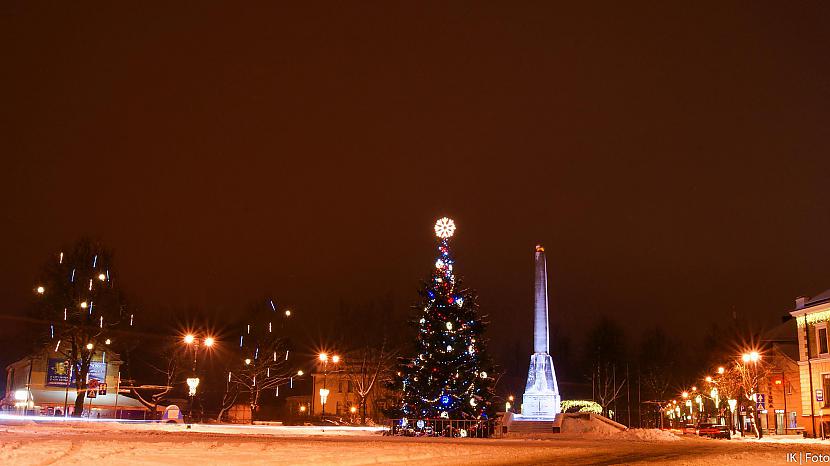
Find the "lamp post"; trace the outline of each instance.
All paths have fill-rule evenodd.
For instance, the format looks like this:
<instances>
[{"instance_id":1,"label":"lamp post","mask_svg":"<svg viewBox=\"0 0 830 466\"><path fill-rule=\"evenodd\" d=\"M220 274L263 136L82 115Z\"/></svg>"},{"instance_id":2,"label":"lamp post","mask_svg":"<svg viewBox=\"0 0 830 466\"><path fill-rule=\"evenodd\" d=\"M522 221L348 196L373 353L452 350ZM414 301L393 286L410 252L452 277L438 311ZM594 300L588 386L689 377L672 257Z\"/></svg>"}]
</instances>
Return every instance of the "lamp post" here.
<instances>
[{"instance_id":1,"label":"lamp post","mask_svg":"<svg viewBox=\"0 0 830 466\"><path fill-rule=\"evenodd\" d=\"M334 364L340 363L340 355L334 355L330 356L326 353L322 352L318 355L318 359L323 366L323 387L319 391L321 402L321 421L325 419L325 407L327 398L330 392L326 387L327 381L328 364L330 360Z\"/></svg>"},{"instance_id":2,"label":"lamp post","mask_svg":"<svg viewBox=\"0 0 830 466\"><path fill-rule=\"evenodd\" d=\"M215 343L215 339L210 336L205 337L201 340L192 333L188 333L182 339L189 349L193 350L192 376L186 379L188 389L189 401L189 420L188 427L192 421L194 400L200 380L197 374L197 358L200 345L203 345L207 348L212 348Z\"/></svg>"},{"instance_id":3,"label":"lamp post","mask_svg":"<svg viewBox=\"0 0 830 466\"><path fill-rule=\"evenodd\" d=\"M753 411L753 420L758 438L762 438L762 430L760 424L760 414L758 408L758 396L756 384L757 384L757 365L762 356L756 351L750 351L750 352L742 354L742 360L745 364L744 369L749 373L753 398L755 405ZM748 364L752 364L752 368L751 373Z\"/></svg>"}]
</instances>

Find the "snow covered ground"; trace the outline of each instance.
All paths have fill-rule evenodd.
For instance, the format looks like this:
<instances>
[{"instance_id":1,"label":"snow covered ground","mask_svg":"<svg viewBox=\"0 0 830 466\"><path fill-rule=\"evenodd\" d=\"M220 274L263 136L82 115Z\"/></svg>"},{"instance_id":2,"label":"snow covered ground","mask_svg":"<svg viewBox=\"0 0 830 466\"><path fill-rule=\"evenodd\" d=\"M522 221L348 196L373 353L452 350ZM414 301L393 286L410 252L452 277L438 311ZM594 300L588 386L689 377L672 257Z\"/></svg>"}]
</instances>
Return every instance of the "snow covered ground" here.
<instances>
[{"instance_id":1,"label":"snow covered ground","mask_svg":"<svg viewBox=\"0 0 830 466\"><path fill-rule=\"evenodd\" d=\"M171 464L222 465L239 464L254 465L277 464L437 464L460 465L496 464L644 464L648 463L706 465L715 463L786 464L788 453L816 453L830 455L830 443L811 440L788 440L785 444L780 439L727 441L681 437L662 431L635 429L614 434L564 434L554 439L452 439L396 438L383 436L375 429L304 427L209 425L195 425L189 430L180 425L98 423L45 423L0 421L0 458L1 465L150 465Z\"/></svg>"}]
</instances>

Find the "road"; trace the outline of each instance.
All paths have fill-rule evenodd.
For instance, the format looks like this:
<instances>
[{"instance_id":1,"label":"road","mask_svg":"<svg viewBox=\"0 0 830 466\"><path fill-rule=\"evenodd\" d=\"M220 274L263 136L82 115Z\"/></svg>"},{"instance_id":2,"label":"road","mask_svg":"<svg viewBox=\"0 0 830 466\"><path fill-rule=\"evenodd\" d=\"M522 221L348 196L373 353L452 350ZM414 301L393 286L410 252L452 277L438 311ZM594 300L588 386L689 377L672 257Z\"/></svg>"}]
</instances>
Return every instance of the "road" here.
<instances>
[{"instance_id":1,"label":"road","mask_svg":"<svg viewBox=\"0 0 830 466\"><path fill-rule=\"evenodd\" d=\"M370 464L471 465L524 464L671 464L704 465L733 463L750 464L786 464L787 452L830 454L830 444L802 443L761 443L752 441L693 439L643 441L609 438L558 438L550 440L510 439L436 439L387 437L365 432L308 432L279 429L244 429L195 426L191 431L180 426L46 425L29 423L25 425L0 426L0 464L29 465L150 465L173 464L196 465L242 464L249 465L282 464L332 464L355 465Z\"/></svg>"}]
</instances>

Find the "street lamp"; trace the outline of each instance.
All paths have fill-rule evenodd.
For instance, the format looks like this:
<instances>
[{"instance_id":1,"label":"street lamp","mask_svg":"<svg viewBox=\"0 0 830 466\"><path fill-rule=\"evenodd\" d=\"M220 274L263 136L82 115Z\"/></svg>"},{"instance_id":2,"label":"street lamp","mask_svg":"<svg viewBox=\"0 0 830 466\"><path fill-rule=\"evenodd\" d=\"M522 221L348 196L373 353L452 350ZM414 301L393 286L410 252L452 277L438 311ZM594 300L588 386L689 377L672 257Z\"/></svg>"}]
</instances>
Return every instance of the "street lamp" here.
<instances>
[{"instance_id":1,"label":"street lamp","mask_svg":"<svg viewBox=\"0 0 830 466\"><path fill-rule=\"evenodd\" d=\"M719 366L717 370L718 374L724 374L725 370L726 369L722 366Z\"/></svg>"},{"instance_id":2,"label":"street lamp","mask_svg":"<svg viewBox=\"0 0 830 466\"><path fill-rule=\"evenodd\" d=\"M201 343L208 348L212 348L215 344L215 338L210 336L205 337L200 341L198 337L192 333L188 333L181 339L187 346L193 350L192 377L187 378L186 381L189 388L189 395L190 399L189 414L190 421L192 422L194 399L200 380L197 375L197 363L198 351Z\"/></svg>"},{"instance_id":3,"label":"street lamp","mask_svg":"<svg viewBox=\"0 0 830 466\"><path fill-rule=\"evenodd\" d=\"M753 412L753 419L759 440L762 436L762 431L760 425L760 415L758 407L758 400L756 383L757 371L757 366L761 356L759 352L755 350L742 354L742 361L747 365L751 362L752 364L752 373L748 372L751 370L747 367L743 369L749 374L752 385L751 389L754 395L755 406Z\"/></svg>"},{"instance_id":4,"label":"street lamp","mask_svg":"<svg viewBox=\"0 0 830 466\"><path fill-rule=\"evenodd\" d=\"M44 294L45 292L45 288L42 286L38 286L36 289L37 293L40 294Z\"/></svg>"},{"instance_id":5,"label":"street lamp","mask_svg":"<svg viewBox=\"0 0 830 466\"><path fill-rule=\"evenodd\" d=\"M340 355L334 355L330 357L326 352L322 352L318 355L318 359L323 365L323 388L320 389L321 403L321 420L323 420L325 415L325 409L326 399L330 391L326 388L327 378L327 371L329 359L331 359L333 364L340 362Z\"/></svg>"}]
</instances>

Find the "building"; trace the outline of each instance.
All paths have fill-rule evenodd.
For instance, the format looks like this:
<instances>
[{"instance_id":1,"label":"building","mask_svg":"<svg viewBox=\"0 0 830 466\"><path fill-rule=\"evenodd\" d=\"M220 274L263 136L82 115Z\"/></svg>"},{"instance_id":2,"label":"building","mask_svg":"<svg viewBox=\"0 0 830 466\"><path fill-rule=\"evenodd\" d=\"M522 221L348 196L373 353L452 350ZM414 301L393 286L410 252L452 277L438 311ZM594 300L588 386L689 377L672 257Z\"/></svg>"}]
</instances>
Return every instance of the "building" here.
<instances>
[{"instance_id":1,"label":"building","mask_svg":"<svg viewBox=\"0 0 830 466\"><path fill-rule=\"evenodd\" d=\"M810 436L821 436L830 433L830 402L827 397L830 387L830 342L828 332L828 322L830 322L830 289L812 298L801 297L796 299L795 309L789 313L797 320L798 349L799 353L798 361L801 399L801 418L803 426Z\"/></svg>"},{"instance_id":2,"label":"building","mask_svg":"<svg viewBox=\"0 0 830 466\"><path fill-rule=\"evenodd\" d=\"M73 414L76 397L75 378L64 356L45 347L40 353L36 353L11 364L6 368L7 376L6 391L0 403L0 407L3 411L31 415L57 416ZM90 368L89 379L96 386L96 390L88 390L84 405L84 416L106 418L143 418L149 410L137 400L119 393L120 383L120 375L119 368L122 363L117 354L111 351L98 351L93 357Z\"/></svg>"},{"instance_id":3,"label":"building","mask_svg":"<svg viewBox=\"0 0 830 466\"><path fill-rule=\"evenodd\" d=\"M312 373L313 387L309 410L311 416L318 417L322 416L324 409L326 418L341 418L345 421L354 422L359 422L361 418L360 398L357 393L354 381L354 374L350 374L346 369L322 373ZM389 390L384 384L379 377L366 399L366 417L376 422L386 419L383 410L396 405L395 393ZM321 401L320 391L324 389L329 391L324 406Z\"/></svg>"},{"instance_id":4,"label":"building","mask_svg":"<svg viewBox=\"0 0 830 466\"><path fill-rule=\"evenodd\" d=\"M785 322L762 335L761 341L766 349L764 356L769 368L768 375L760 382L759 393L765 393L764 405L760 411L761 428L768 434L789 434L800 433L804 431L803 423L799 417L802 402L801 395L797 330L796 319L788 318Z\"/></svg>"}]
</instances>

